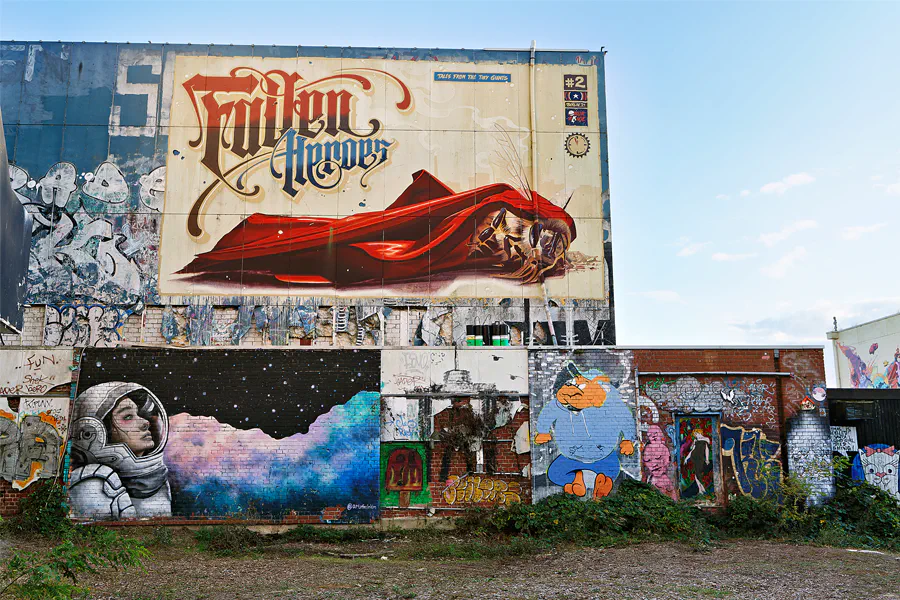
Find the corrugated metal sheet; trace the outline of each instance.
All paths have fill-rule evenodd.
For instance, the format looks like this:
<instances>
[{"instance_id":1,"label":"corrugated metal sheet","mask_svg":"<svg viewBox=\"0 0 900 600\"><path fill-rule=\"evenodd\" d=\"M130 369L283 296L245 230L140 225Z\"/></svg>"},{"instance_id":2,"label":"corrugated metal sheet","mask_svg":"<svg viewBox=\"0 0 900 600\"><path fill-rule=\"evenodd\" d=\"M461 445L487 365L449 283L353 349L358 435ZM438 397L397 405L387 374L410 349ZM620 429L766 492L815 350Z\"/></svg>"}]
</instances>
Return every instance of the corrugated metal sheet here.
<instances>
[{"instance_id":1,"label":"corrugated metal sheet","mask_svg":"<svg viewBox=\"0 0 900 600\"><path fill-rule=\"evenodd\" d=\"M829 390L830 421L831 425L850 426L856 427L859 446L863 447L872 444L885 444L900 447L900 390L848 390L848 394L835 390Z\"/></svg>"}]
</instances>

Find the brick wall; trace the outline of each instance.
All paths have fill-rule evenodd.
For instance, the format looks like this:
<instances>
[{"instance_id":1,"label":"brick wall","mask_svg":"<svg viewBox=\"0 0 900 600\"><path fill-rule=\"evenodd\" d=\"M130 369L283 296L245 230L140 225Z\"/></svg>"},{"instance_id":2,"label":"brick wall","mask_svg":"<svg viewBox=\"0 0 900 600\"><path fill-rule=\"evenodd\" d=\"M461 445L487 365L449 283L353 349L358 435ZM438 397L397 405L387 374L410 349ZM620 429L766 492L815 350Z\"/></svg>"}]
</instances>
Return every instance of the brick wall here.
<instances>
[{"instance_id":1,"label":"brick wall","mask_svg":"<svg viewBox=\"0 0 900 600\"><path fill-rule=\"evenodd\" d=\"M380 353L356 351L118 349L86 349L73 416L72 484L70 498L73 516L84 518L269 518L295 520L313 515L317 521L368 521L377 517ZM130 407L132 419L148 432L147 453L136 459L119 444L120 461L107 445L91 443L95 434L112 436L117 424L115 410L102 432L95 431L96 421L84 421L85 438L78 418L96 416L107 406ZM167 429L163 428L162 409L167 413ZM109 513L113 502L119 514Z\"/></svg>"},{"instance_id":2,"label":"brick wall","mask_svg":"<svg viewBox=\"0 0 900 600\"><path fill-rule=\"evenodd\" d=\"M625 477L640 477L674 498L695 498L707 503L722 505L733 494L766 495L776 487L787 467L807 479L817 492L815 502L831 494L831 476L826 466L831 456L824 402L824 364L821 349L668 349L533 351L529 353L532 440L549 426L540 424L544 407L551 405L567 365L575 365L574 373L604 374L633 414L639 434L633 437L642 452L639 468L629 471L631 457L617 451L620 471L616 485ZM592 494L590 481L599 467L586 458L566 455L562 444L553 444L558 432L554 429L549 443L532 446L534 499L566 490L589 498ZM617 439L606 439L607 445L628 438L624 427L616 426ZM597 444L594 433L586 423L586 437L578 443ZM577 478L577 462L584 463L585 483ZM559 420L568 415L575 420L587 412L560 412ZM568 464L569 472L553 472L554 460L556 465ZM637 391L633 379L635 369L638 373ZM575 458L574 466L563 460ZM700 458L709 454L709 462Z\"/></svg>"},{"instance_id":3,"label":"brick wall","mask_svg":"<svg viewBox=\"0 0 900 600\"><path fill-rule=\"evenodd\" d=\"M161 461L168 469L169 512L128 496L135 514L140 508L164 522L189 522L200 518L279 519L285 522L366 521L376 517L451 513L467 506L536 500L565 490L565 482L552 482L549 467L562 453L554 440L534 445L543 408L557 401L558 386L577 376L605 387L607 409L614 394L626 411L597 422L615 423L612 445L633 441L634 453L619 455L613 489L626 477L642 478L672 497L684 497L694 475L680 469L696 444L691 430L705 425L690 419L709 419L714 465L710 503L723 504L731 494L765 494L767 482L753 474L752 464L782 465L813 484L817 502L834 492L828 464L831 454L827 415L819 391L825 376L821 350L735 349L541 349L528 351L528 398L512 395L507 399L522 406L509 421L471 436L471 416L492 414L497 396L461 396L435 412L425 401L417 438L388 437L384 448L408 446L422 452L425 487L410 498L385 491L386 454L378 452L383 434L380 414L385 401L378 396L385 383L381 350L326 350L125 348L85 349L75 411L112 382L134 383L134 404L142 411L151 392L167 412L169 426ZM0 512L13 513L23 493L13 491L8 482L0 482ZM584 497L592 497L597 484L593 470L584 480ZM398 328L406 308L391 312L385 329ZM508 363L513 354L484 366L485 377ZM141 316L131 315L124 331L133 337ZM215 310L213 320L228 321L227 307ZM755 375L702 374L697 371L768 373ZM147 310L143 324L160 316L162 310ZM84 464L83 455L72 457L75 471ZM128 492L124 473L116 489ZM477 366L466 366L480 385ZM130 513L123 498L123 517ZM514 377L521 366L503 377Z\"/></svg>"},{"instance_id":4,"label":"brick wall","mask_svg":"<svg viewBox=\"0 0 900 600\"><path fill-rule=\"evenodd\" d=\"M526 453L517 453L514 442L516 431L529 420L528 404L524 404L508 424L489 430L485 435L470 436L472 417L471 400L460 399L434 417L434 438L429 457L430 464L429 483L433 508L464 508L469 506L506 504L515 501L529 502L531 497L530 479L522 474L529 472L530 456ZM495 418L489 407L480 417L489 424ZM484 403L490 407L496 400Z\"/></svg>"}]
</instances>

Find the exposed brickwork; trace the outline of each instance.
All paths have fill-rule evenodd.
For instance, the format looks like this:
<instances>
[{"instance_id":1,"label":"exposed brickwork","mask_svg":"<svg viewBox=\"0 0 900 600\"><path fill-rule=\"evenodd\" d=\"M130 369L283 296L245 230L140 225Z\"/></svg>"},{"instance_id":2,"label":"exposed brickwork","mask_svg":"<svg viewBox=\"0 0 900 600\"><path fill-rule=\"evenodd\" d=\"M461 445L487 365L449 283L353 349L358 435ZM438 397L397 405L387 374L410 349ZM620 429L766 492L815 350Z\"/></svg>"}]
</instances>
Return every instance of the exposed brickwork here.
<instances>
[{"instance_id":1,"label":"exposed brickwork","mask_svg":"<svg viewBox=\"0 0 900 600\"><path fill-rule=\"evenodd\" d=\"M473 416L469 400L461 399L434 417L434 441L429 457L430 461L429 480L433 508L463 508L468 506L501 504L512 501L530 502L531 495L530 480L521 474L530 470L530 457L528 453L519 454L515 452L514 441L517 430L530 419L527 402L507 425L490 430L485 436L475 439L469 436ZM490 413L484 421L490 421Z\"/></svg>"}]
</instances>

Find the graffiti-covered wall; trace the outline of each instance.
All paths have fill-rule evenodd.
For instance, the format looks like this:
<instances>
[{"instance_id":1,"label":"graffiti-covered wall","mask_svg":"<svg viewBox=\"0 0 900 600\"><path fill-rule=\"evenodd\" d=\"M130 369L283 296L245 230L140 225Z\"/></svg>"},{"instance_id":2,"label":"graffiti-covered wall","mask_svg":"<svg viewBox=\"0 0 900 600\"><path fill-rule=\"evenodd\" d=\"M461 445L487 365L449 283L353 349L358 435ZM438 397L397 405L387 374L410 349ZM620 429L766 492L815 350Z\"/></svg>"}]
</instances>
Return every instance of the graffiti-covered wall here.
<instances>
[{"instance_id":1,"label":"graffiti-covered wall","mask_svg":"<svg viewBox=\"0 0 900 600\"><path fill-rule=\"evenodd\" d=\"M72 455L69 494L73 517L111 519L155 517L259 517L288 519L311 515L323 521L370 521L377 516L379 500L379 401L380 357L376 351L193 351L121 349L90 349L85 351L71 423Z\"/></svg>"},{"instance_id":2,"label":"graffiti-covered wall","mask_svg":"<svg viewBox=\"0 0 900 600\"><path fill-rule=\"evenodd\" d=\"M764 498L777 490L786 467L812 484L816 501L832 492L830 461L831 443L827 425L822 350L745 350L730 353L714 350L656 350L592 349L557 351L544 350L529 352L529 371L534 499L562 492L589 499L609 496L625 478L642 479L672 498L719 506L735 493ZM786 457L783 450L785 442L791 451Z\"/></svg>"},{"instance_id":3,"label":"graffiti-covered wall","mask_svg":"<svg viewBox=\"0 0 900 600\"><path fill-rule=\"evenodd\" d=\"M403 508L427 506L437 508L464 508L468 506L526 501L530 498L528 428L528 379L527 350L512 348L442 350L434 349L383 350L382 355L382 506Z\"/></svg>"},{"instance_id":4,"label":"graffiti-covered wall","mask_svg":"<svg viewBox=\"0 0 900 600\"><path fill-rule=\"evenodd\" d=\"M14 193L34 219L27 300L43 310L44 345L109 346L138 341L197 346L255 344L393 345L465 343L466 326L504 322L512 328L513 343L559 341L581 345L614 342L603 53L538 52L534 74L535 104L531 106L529 56L527 52L130 44L0 42L0 97ZM391 328L389 306L416 307L414 322Z\"/></svg>"},{"instance_id":5,"label":"graffiti-covered wall","mask_svg":"<svg viewBox=\"0 0 900 600\"><path fill-rule=\"evenodd\" d=\"M0 516L17 512L17 492L26 489L39 480L64 477L66 473L65 450L69 424L70 401L73 385L73 373L76 367L73 349L59 348L2 348L0 352Z\"/></svg>"}]
</instances>

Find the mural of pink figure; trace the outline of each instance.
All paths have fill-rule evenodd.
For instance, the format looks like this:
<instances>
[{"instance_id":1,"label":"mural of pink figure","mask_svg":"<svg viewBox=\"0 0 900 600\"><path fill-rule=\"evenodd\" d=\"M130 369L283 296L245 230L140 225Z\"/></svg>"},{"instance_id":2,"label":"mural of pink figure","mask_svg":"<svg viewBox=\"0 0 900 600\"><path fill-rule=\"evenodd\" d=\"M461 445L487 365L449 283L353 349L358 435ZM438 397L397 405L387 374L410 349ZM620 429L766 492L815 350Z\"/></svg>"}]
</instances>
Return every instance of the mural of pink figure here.
<instances>
[{"instance_id":1,"label":"mural of pink figure","mask_svg":"<svg viewBox=\"0 0 900 600\"><path fill-rule=\"evenodd\" d=\"M666 436L663 430L657 425L652 425L649 429L647 435L649 441L643 452L643 461L648 477L648 481L663 493L677 500L674 484L669 475L670 463L670 451L666 444Z\"/></svg>"}]
</instances>

